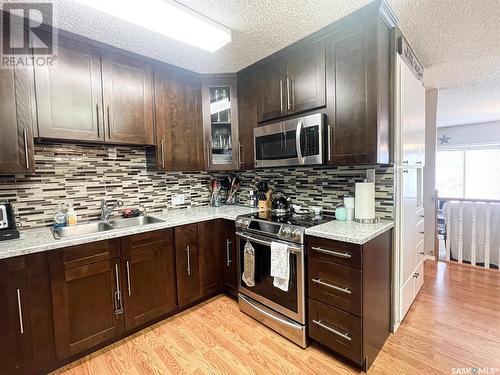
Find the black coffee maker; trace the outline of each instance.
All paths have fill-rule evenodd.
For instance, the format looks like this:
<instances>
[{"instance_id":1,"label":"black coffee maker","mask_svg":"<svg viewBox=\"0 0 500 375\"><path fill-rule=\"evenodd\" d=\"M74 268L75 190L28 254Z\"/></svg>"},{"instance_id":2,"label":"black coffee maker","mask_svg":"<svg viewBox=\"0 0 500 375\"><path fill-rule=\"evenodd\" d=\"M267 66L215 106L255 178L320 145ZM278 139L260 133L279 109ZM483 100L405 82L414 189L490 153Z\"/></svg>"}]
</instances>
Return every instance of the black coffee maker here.
<instances>
[{"instance_id":1,"label":"black coffee maker","mask_svg":"<svg viewBox=\"0 0 500 375\"><path fill-rule=\"evenodd\" d=\"M16 224L12 205L8 202L0 203L0 241L19 238L19 232L16 228Z\"/></svg>"}]
</instances>

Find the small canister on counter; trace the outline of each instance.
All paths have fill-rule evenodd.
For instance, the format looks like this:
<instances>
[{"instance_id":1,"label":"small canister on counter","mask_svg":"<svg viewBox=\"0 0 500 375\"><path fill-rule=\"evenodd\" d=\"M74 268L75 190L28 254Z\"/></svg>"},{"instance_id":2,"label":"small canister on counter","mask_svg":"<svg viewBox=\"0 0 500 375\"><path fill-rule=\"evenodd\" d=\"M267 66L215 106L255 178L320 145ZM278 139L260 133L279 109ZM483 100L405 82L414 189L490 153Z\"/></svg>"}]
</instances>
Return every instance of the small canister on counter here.
<instances>
[{"instance_id":1,"label":"small canister on counter","mask_svg":"<svg viewBox=\"0 0 500 375\"><path fill-rule=\"evenodd\" d=\"M354 197L348 194L346 194L343 199L345 208L346 208L346 213L347 221L352 221L354 218L355 201Z\"/></svg>"},{"instance_id":2,"label":"small canister on counter","mask_svg":"<svg viewBox=\"0 0 500 375\"><path fill-rule=\"evenodd\" d=\"M341 221L346 221L347 219L347 212L346 207L342 204L341 204L337 206L335 212L335 216L336 220Z\"/></svg>"}]
</instances>

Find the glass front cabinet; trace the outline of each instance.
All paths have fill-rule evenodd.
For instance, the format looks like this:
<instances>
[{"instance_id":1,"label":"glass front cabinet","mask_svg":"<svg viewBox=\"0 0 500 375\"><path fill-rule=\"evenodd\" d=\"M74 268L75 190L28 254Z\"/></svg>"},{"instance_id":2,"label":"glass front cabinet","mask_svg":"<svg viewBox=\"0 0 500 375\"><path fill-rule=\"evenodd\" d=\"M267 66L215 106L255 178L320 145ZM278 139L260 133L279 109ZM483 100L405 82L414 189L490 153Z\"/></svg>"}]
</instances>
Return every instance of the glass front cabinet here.
<instances>
[{"instance_id":1,"label":"glass front cabinet","mask_svg":"<svg viewBox=\"0 0 500 375\"><path fill-rule=\"evenodd\" d=\"M203 79L203 115L204 133L205 159L208 169L212 171L227 170L235 170L239 169L239 164L240 155L239 150L237 100L236 77L227 77L229 78Z\"/></svg>"}]
</instances>

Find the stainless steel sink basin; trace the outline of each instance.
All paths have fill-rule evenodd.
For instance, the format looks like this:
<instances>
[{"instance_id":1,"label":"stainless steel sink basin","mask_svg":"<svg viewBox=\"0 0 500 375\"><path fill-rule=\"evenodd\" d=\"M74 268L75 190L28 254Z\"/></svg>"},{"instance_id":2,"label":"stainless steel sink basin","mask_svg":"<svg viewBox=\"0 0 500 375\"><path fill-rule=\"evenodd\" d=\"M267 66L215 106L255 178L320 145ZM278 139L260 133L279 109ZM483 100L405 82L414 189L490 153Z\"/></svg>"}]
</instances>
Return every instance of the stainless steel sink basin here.
<instances>
[{"instance_id":1,"label":"stainless steel sink basin","mask_svg":"<svg viewBox=\"0 0 500 375\"><path fill-rule=\"evenodd\" d=\"M164 220L159 219L149 216L140 216L138 217L118 219L113 220L106 222L109 224L115 229L129 228L132 227L141 226L149 224L154 224L163 222Z\"/></svg>"},{"instance_id":2,"label":"stainless steel sink basin","mask_svg":"<svg viewBox=\"0 0 500 375\"><path fill-rule=\"evenodd\" d=\"M92 222L87 224L82 224L52 229L54 237L57 239L59 239L71 237L75 237L93 234L109 230L114 229L112 226L105 222Z\"/></svg>"},{"instance_id":3,"label":"stainless steel sink basin","mask_svg":"<svg viewBox=\"0 0 500 375\"><path fill-rule=\"evenodd\" d=\"M61 239L89 235L115 229L121 229L159 223L163 222L164 220L159 219L149 216L140 216L138 217L122 219L117 219L105 222L93 222L86 224L82 224L54 229L52 231L55 239Z\"/></svg>"}]
</instances>

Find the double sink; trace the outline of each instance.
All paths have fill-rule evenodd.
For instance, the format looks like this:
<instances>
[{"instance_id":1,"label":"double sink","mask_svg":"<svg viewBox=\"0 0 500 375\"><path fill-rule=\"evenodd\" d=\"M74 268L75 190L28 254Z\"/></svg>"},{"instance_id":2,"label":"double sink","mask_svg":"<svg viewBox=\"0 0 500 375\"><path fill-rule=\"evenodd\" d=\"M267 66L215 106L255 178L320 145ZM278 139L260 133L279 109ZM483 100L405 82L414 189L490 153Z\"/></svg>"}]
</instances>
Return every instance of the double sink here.
<instances>
[{"instance_id":1,"label":"double sink","mask_svg":"<svg viewBox=\"0 0 500 375\"><path fill-rule=\"evenodd\" d=\"M101 221L58 228L53 228L52 231L55 239L60 239L76 237L94 234L111 230L138 227L150 224L155 224L164 222L164 220L149 216L142 216L130 218L117 219L108 221Z\"/></svg>"}]
</instances>

